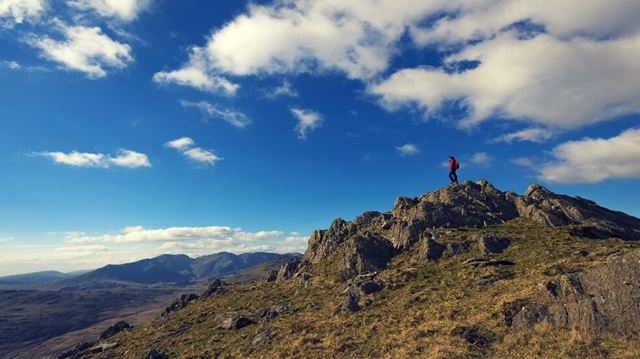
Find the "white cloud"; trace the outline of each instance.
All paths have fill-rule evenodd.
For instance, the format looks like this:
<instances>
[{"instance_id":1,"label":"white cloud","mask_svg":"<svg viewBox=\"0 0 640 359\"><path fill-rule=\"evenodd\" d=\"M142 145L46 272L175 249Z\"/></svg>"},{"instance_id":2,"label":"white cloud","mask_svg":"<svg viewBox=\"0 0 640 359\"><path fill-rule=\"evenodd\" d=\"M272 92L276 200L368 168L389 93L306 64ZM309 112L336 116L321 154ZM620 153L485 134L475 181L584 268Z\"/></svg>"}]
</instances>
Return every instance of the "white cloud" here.
<instances>
[{"instance_id":1,"label":"white cloud","mask_svg":"<svg viewBox=\"0 0 640 359\"><path fill-rule=\"evenodd\" d=\"M15 240L15 238L13 237L0 237L0 243L5 243L10 242Z\"/></svg>"},{"instance_id":2,"label":"white cloud","mask_svg":"<svg viewBox=\"0 0 640 359\"><path fill-rule=\"evenodd\" d=\"M535 165L535 163L531 158L527 157L521 157L517 158L510 160L510 162L519 166L533 168Z\"/></svg>"},{"instance_id":3,"label":"white cloud","mask_svg":"<svg viewBox=\"0 0 640 359\"><path fill-rule=\"evenodd\" d=\"M567 142L555 147L552 152L556 161L543 165L540 169L539 177L546 181L562 183L595 183L610 179L640 179L640 129L627 129L617 136L606 139L598 138L586 138L581 140Z\"/></svg>"},{"instance_id":4,"label":"white cloud","mask_svg":"<svg viewBox=\"0 0 640 359\"><path fill-rule=\"evenodd\" d=\"M35 37L29 42L41 50L44 57L60 64L67 69L83 72L90 78L101 78L107 75L106 68L122 69L133 60L130 46L113 40L98 27L68 26L60 22L56 22L56 26L64 36L64 40L55 40L49 37Z\"/></svg>"},{"instance_id":5,"label":"white cloud","mask_svg":"<svg viewBox=\"0 0 640 359\"><path fill-rule=\"evenodd\" d=\"M263 74L294 73L337 70L353 79L370 79L387 69L391 58L396 52L395 44L405 31L407 25L419 22L422 17L438 10L443 6L449 8L446 1L382 0L343 1L338 0L289 0L273 2L269 5L249 5L248 10L212 33L204 46L193 46L188 64L171 73L182 71L197 72L200 79L225 74L237 76ZM194 85L184 81L183 85Z\"/></svg>"},{"instance_id":6,"label":"white cloud","mask_svg":"<svg viewBox=\"0 0 640 359\"><path fill-rule=\"evenodd\" d=\"M308 133L318 128L322 125L323 120L322 116L318 113L307 109L295 108L290 108L291 112L298 122L294 130L298 133L298 138L302 139L306 139Z\"/></svg>"},{"instance_id":7,"label":"white cloud","mask_svg":"<svg viewBox=\"0 0 640 359\"><path fill-rule=\"evenodd\" d=\"M0 25L11 26L14 24L18 24L22 23L26 20L34 19L40 16L46 9L46 0L0 0Z\"/></svg>"},{"instance_id":8,"label":"white cloud","mask_svg":"<svg viewBox=\"0 0 640 359\"><path fill-rule=\"evenodd\" d=\"M130 21L135 19L141 11L145 10L149 5L151 1L149 0L68 0L68 5L81 9L94 11L104 17L110 17L125 21Z\"/></svg>"},{"instance_id":9,"label":"white cloud","mask_svg":"<svg viewBox=\"0 0 640 359\"><path fill-rule=\"evenodd\" d=\"M417 154L421 151L420 150L415 144L411 143L407 143L403 145L396 147L396 150L403 156L408 156Z\"/></svg>"},{"instance_id":10,"label":"white cloud","mask_svg":"<svg viewBox=\"0 0 640 359\"><path fill-rule=\"evenodd\" d=\"M151 167L150 162L146 154L141 153L129 150L122 149L124 150L120 150L117 156L109 158L109 162L114 165L122 167L134 168L141 167Z\"/></svg>"},{"instance_id":11,"label":"white cloud","mask_svg":"<svg viewBox=\"0 0 640 359\"><path fill-rule=\"evenodd\" d=\"M192 160L203 164L210 165L214 165L218 161L223 159L218 157L211 151L196 147L197 148L192 148L185 151L183 153L186 157Z\"/></svg>"},{"instance_id":12,"label":"white cloud","mask_svg":"<svg viewBox=\"0 0 640 359\"><path fill-rule=\"evenodd\" d=\"M189 137L182 137L177 139L170 141L165 144L167 147L179 150L185 150L193 146L195 142Z\"/></svg>"},{"instance_id":13,"label":"white cloud","mask_svg":"<svg viewBox=\"0 0 640 359\"><path fill-rule=\"evenodd\" d=\"M52 244L44 245L17 245L5 246L0 253L0 275L54 269L64 271L95 268L110 264L126 263L163 254L186 254L192 257L207 255L223 251L237 253L264 251L280 253L295 252L303 252L307 245L307 238L295 232L289 233L276 230L266 230L250 232L241 229L222 226L188 227L175 227L148 229L141 226L130 226L113 233L92 233L70 232L64 234L64 242L55 242L56 238L50 238Z\"/></svg>"},{"instance_id":14,"label":"white cloud","mask_svg":"<svg viewBox=\"0 0 640 359\"><path fill-rule=\"evenodd\" d=\"M265 95L268 99L274 100L280 97L298 97L299 95L298 91L291 85L289 81L285 80L278 86L269 90Z\"/></svg>"},{"instance_id":15,"label":"white cloud","mask_svg":"<svg viewBox=\"0 0 640 359\"><path fill-rule=\"evenodd\" d=\"M490 141L492 143L505 142L510 143L516 141L528 141L537 143L541 143L551 138L552 135L550 131L542 128L529 128L510 133L505 134L495 138Z\"/></svg>"},{"instance_id":16,"label":"white cloud","mask_svg":"<svg viewBox=\"0 0 640 359\"><path fill-rule=\"evenodd\" d=\"M490 166L492 161L493 161L493 157L492 157L485 152L479 152L472 155L470 159L471 163L477 166L481 167L485 167L485 168Z\"/></svg>"},{"instance_id":17,"label":"white cloud","mask_svg":"<svg viewBox=\"0 0 640 359\"><path fill-rule=\"evenodd\" d=\"M426 27L414 26L411 31L415 41L423 45L442 43L456 43L489 38L515 23L526 21L543 26L548 33L560 39L566 39L574 37L591 36L601 38L618 35L628 35L638 30L639 26L636 14L640 12L640 3L632 0L614 0L605 2L598 0L564 0L555 2L522 0L478 0L472 1L459 0L450 2L449 8L457 13L442 17Z\"/></svg>"},{"instance_id":18,"label":"white cloud","mask_svg":"<svg viewBox=\"0 0 640 359\"><path fill-rule=\"evenodd\" d=\"M183 107L188 108L195 108L201 111L204 116L210 118L219 118L227 122L235 127L242 128L248 126L251 122L245 114L240 112L227 109L219 109L210 103L205 101L193 102L182 100L180 102Z\"/></svg>"},{"instance_id":19,"label":"white cloud","mask_svg":"<svg viewBox=\"0 0 640 359\"><path fill-rule=\"evenodd\" d=\"M125 167L130 168L147 167L151 166L149 159L145 154L130 150L124 149L120 149L116 156L113 156L100 153L90 153L73 151L68 153L62 152L44 152L36 153L36 155L46 157L52 160L56 163L77 167L95 167L108 168L112 166Z\"/></svg>"},{"instance_id":20,"label":"white cloud","mask_svg":"<svg viewBox=\"0 0 640 359\"><path fill-rule=\"evenodd\" d=\"M191 51L190 59L187 64L180 69L166 72L162 71L154 74L153 81L161 85L174 84L184 86L192 87L202 91L211 92L220 92L230 96L235 95L240 85L235 84L223 77L212 73L208 68L207 61L203 53L203 49L195 47Z\"/></svg>"},{"instance_id":21,"label":"white cloud","mask_svg":"<svg viewBox=\"0 0 640 359\"><path fill-rule=\"evenodd\" d=\"M21 66L18 62L14 61L2 61L2 66L12 70L18 70L22 67Z\"/></svg>"},{"instance_id":22,"label":"white cloud","mask_svg":"<svg viewBox=\"0 0 640 359\"><path fill-rule=\"evenodd\" d=\"M640 62L633 59L640 58L640 34L623 38L597 41L584 38L562 41L547 35L539 35L533 39L521 40L512 32L503 33L492 39L466 48L444 60L450 64L465 60L480 60L478 67L459 73L448 73L444 69L420 68L399 70L384 81L372 86L369 90L374 94L379 95L383 104L391 110L407 104L416 104L425 110L426 116L435 115L448 100L463 100L470 111L460 126L471 126L495 116L537 123L546 127L565 129L575 128L621 115L640 111L640 81L630 74L640 73Z\"/></svg>"},{"instance_id":23,"label":"white cloud","mask_svg":"<svg viewBox=\"0 0 640 359\"><path fill-rule=\"evenodd\" d=\"M187 137L182 137L165 143L166 147L172 148L177 150L190 160L206 165L214 165L218 161L223 159L211 151L198 147L192 147L196 144L191 138Z\"/></svg>"},{"instance_id":24,"label":"white cloud","mask_svg":"<svg viewBox=\"0 0 640 359\"><path fill-rule=\"evenodd\" d=\"M366 0L349 2L337 0L284 0L265 5L250 5L247 11L213 32L204 46L193 46L188 64L170 73L195 73L200 80L191 84L203 88L204 79L225 75L240 76L270 74L294 74L305 72L339 71L350 78L365 81L371 93L381 98L381 103L392 110L408 104L422 106L427 117L435 116L453 101L469 110L459 124L465 128L494 117L524 121L546 129L570 129L640 111L640 82L628 74L640 73L640 25L636 14L640 13L640 2L632 0L565 0L560 2L516 0L422 0ZM389 67L390 59L407 45L399 40L408 29L416 47L435 45L448 48L449 53L444 66L435 68L419 67L400 70L382 82L378 79ZM478 67L459 71L467 61L479 61ZM520 134L512 140L526 139L526 134Z\"/></svg>"}]
</instances>

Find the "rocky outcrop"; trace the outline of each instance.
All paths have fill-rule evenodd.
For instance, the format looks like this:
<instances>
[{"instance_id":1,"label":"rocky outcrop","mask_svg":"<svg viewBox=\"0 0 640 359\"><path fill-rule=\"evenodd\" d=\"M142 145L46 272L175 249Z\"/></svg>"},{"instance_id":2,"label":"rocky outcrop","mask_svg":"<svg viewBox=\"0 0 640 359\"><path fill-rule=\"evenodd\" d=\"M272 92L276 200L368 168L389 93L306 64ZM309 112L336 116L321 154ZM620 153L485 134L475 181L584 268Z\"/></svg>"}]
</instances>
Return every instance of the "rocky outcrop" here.
<instances>
[{"instance_id":1,"label":"rocky outcrop","mask_svg":"<svg viewBox=\"0 0 640 359\"><path fill-rule=\"evenodd\" d=\"M599 238L615 237L628 240L640 240L640 219L625 214L621 212L614 211L598 206L595 202L582 198L556 194L539 185L533 184L528 187L523 196L514 198L514 202L520 216L529 218L541 224L551 226L578 225L587 225L582 230L589 235Z\"/></svg>"},{"instance_id":2,"label":"rocky outcrop","mask_svg":"<svg viewBox=\"0 0 640 359\"><path fill-rule=\"evenodd\" d=\"M166 307L161 316L165 318L171 313L178 310L185 308L189 303L199 298L194 292L189 294L183 294L174 300L170 305Z\"/></svg>"},{"instance_id":3,"label":"rocky outcrop","mask_svg":"<svg viewBox=\"0 0 640 359\"><path fill-rule=\"evenodd\" d=\"M505 308L511 306L511 310L504 310L506 323L516 330L526 329L541 321L545 321L555 326L573 328L597 334L608 333L626 336L640 336L640 250L629 253L618 257L599 267L582 272L563 275L556 280L545 283L539 287L539 296L528 302L508 303Z\"/></svg>"},{"instance_id":4,"label":"rocky outcrop","mask_svg":"<svg viewBox=\"0 0 640 359\"><path fill-rule=\"evenodd\" d=\"M446 246L430 238L422 240L420 247L418 255L418 259L422 261L433 261L441 258L446 248Z\"/></svg>"},{"instance_id":5,"label":"rocky outcrop","mask_svg":"<svg viewBox=\"0 0 640 359\"><path fill-rule=\"evenodd\" d=\"M104 340L109 338L123 331L128 331L132 329L133 327L126 322L124 321L118 321L118 322L106 329L99 337L100 340Z\"/></svg>"},{"instance_id":6,"label":"rocky outcrop","mask_svg":"<svg viewBox=\"0 0 640 359\"><path fill-rule=\"evenodd\" d=\"M511 243L509 239L502 238L498 238L490 234L488 235L481 235L475 238L477 242L480 251L484 254L498 254L503 252Z\"/></svg>"},{"instance_id":7,"label":"rocky outcrop","mask_svg":"<svg viewBox=\"0 0 640 359\"><path fill-rule=\"evenodd\" d=\"M358 274L377 271L384 269L395 253L395 250L389 241L378 235L367 233L363 235L356 235L348 239L343 245L341 249L341 260L339 266L339 272L342 278L346 279Z\"/></svg>"},{"instance_id":8,"label":"rocky outcrop","mask_svg":"<svg viewBox=\"0 0 640 359\"><path fill-rule=\"evenodd\" d=\"M237 330L243 328L247 326L255 323L254 321L247 317L239 313L235 312L229 312L219 316L220 328L228 330Z\"/></svg>"},{"instance_id":9,"label":"rocky outcrop","mask_svg":"<svg viewBox=\"0 0 640 359\"><path fill-rule=\"evenodd\" d=\"M278 272L277 272L275 281L279 283L291 278L295 275L299 268L301 264L301 259L295 259L282 264L281 266Z\"/></svg>"},{"instance_id":10,"label":"rocky outcrop","mask_svg":"<svg viewBox=\"0 0 640 359\"><path fill-rule=\"evenodd\" d=\"M336 219L328 229L316 231L312 234L304 259L312 264L318 263L331 256L339 255L341 277L349 277L361 273L383 269L393 255L419 244L419 260L424 261L438 260L442 255L457 254L478 248L483 255L498 254L505 250L510 243L510 239L498 238L490 234L464 240L440 242L435 236L442 228L483 227L522 217L546 226L572 225L572 234L593 238L617 237L627 240L640 240L640 219L600 207L593 202L582 198L558 195L538 185L531 185L522 196L509 192L501 192L484 179L474 183L470 181L437 190L415 198L399 197L390 213L366 212L352 221ZM282 268L278 276L289 278L294 274Z\"/></svg>"},{"instance_id":11,"label":"rocky outcrop","mask_svg":"<svg viewBox=\"0 0 640 359\"><path fill-rule=\"evenodd\" d=\"M207 298L217 296L225 293L227 290L223 287L223 283L220 279L216 279L204 290L200 297L203 298Z\"/></svg>"}]
</instances>

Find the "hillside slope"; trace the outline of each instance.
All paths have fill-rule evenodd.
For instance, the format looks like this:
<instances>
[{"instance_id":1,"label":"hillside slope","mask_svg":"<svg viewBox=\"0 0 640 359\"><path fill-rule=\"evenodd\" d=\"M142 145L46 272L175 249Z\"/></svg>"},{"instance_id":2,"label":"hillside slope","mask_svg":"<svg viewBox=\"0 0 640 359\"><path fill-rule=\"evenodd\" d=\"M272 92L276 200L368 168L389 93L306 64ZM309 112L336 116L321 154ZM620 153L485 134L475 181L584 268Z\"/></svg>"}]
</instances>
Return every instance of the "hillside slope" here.
<instances>
[{"instance_id":1,"label":"hillside slope","mask_svg":"<svg viewBox=\"0 0 640 359\"><path fill-rule=\"evenodd\" d=\"M115 335L90 349L74 354L78 357L121 358L362 357L399 358L547 358L640 357L640 222L637 218L603 208L588 200L554 194L541 186L531 185L522 196L498 190L485 181L444 188L416 198L399 198L389 213L367 212L350 222L338 219L326 230L313 232L304 259L291 261L261 282L249 284L214 284L211 289L147 324Z\"/></svg>"}]
</instances>

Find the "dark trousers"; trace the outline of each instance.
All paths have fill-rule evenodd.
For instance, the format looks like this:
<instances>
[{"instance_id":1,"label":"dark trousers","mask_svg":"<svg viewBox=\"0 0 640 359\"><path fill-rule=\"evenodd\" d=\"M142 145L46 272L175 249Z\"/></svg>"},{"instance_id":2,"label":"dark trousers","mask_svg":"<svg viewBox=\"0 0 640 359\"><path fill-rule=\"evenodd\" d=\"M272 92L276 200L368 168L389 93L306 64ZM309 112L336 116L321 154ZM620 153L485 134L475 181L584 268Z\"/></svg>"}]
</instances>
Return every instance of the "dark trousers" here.
<instances>
[{"instance_id":1,"label":"dark trousers","mask_svg":"<svg viewBox=\"0 0 640 359\"><path fill-rule=\"evenodd\" d=\"M458 183L457 175L455 170L453 170L449 172L449 177L452 183Z\"/></svg>"}]
</instances>

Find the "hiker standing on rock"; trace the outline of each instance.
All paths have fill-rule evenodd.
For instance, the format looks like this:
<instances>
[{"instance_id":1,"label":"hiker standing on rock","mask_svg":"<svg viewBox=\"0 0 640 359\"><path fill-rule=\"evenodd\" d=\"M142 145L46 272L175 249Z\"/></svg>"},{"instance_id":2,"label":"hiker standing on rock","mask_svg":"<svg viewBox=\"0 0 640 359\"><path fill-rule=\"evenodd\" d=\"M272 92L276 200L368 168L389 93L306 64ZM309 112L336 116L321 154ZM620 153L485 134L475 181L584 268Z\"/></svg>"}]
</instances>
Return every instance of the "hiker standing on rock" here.
<instances>
[{"instance_id":1,"label":"hiker standing on rock","mask_svg":"<svg viewBox=\"0 0 640 359\"><path fill-rule=\"evenodd\" d=\"M449 156L449 177L451 181L451 184L458 184L458 181L456 172L459 167L459 163L455 157L451 156Z\"/></svg>"}]
</instances>

